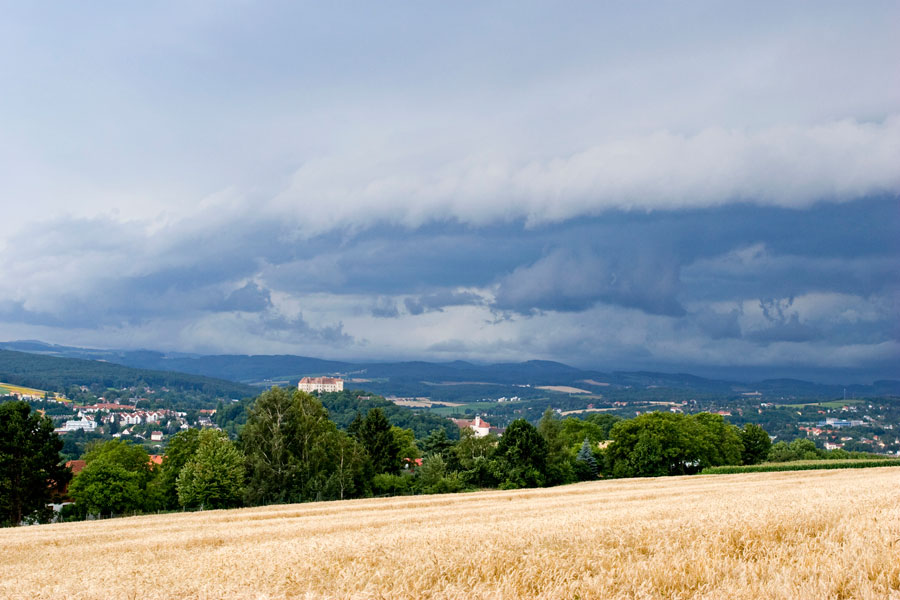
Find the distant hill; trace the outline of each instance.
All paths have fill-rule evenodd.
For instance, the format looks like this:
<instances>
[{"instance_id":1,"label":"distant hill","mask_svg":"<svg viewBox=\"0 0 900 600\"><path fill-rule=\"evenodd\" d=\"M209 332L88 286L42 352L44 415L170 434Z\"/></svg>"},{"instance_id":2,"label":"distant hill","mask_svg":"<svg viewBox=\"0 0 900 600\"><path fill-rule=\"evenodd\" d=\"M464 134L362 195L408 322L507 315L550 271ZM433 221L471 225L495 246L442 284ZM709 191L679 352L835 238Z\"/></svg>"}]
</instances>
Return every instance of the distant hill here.
<instances>
[{"instance_id":1,"label":"distant hill","mask_svg":"<svg viewBox=\"0 0 900 600\"><path fill-rule=\"evenodd\" d=\"M381 394L435 397L446 400L470 400L485 396L513 395L534 396L536 386L572 386L600 393L613 389L641 389L664 388L709 394L733 395L758 391L768 396L815 398L839 398L845 393L855 396L900 395L900 381L892 380L878 381L871 385L838 385L817 383L795 379L773 379L751 382L710 379L684 373L634 372L605 372L581 369L553 361L531 361L516 363L479 364L462 361L439 363L420 361L374 363L356 363L290 355L200 355L143 351L101 350L52 345L37 341L0 342L0 348L55 357L80 358L108 361L133 368L184 373L258 386L291 383L306 375L338 375L348 379L348 386Z\"/></svg>"},{"instance_id":2,"label":"distant hill","mask_svg":"<svg viewBox=\"0 0 900 600\"><path fill-rule=\"evenodd\" d=\"M259 390L240 383L193 374L134 368L108 362L46 355L0 349L0 381L52 391L64 392L69 386L80 385L90 386L95 384L117 389L135 386L142 383L152 387L165 387L173 390L229 398L239 398L255 395Z\"/></svg>"}]
</instances>

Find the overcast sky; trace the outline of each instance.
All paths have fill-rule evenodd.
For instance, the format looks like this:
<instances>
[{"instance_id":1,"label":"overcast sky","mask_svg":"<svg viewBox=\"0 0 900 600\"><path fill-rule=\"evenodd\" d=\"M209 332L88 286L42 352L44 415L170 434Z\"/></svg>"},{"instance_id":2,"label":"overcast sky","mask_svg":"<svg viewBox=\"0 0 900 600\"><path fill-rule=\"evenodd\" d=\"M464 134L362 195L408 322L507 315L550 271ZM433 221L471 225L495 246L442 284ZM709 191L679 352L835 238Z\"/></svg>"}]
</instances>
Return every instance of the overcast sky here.
<instances>
[{"instance_id":1,"label":"overcast sky","mask_svg":"<svg viewBox=\"0 0 900 600\"><path fill-rule=\"evenodd\" d=\"M203 2L103 3L4 2L0 28L0 340L35 339L69 345L211 353L297 354L329 358L504 361L546 359L603 370L635 369L868 381L900 375L900 3L746 2L400 3Z\"/></svg>"}]
</instances>

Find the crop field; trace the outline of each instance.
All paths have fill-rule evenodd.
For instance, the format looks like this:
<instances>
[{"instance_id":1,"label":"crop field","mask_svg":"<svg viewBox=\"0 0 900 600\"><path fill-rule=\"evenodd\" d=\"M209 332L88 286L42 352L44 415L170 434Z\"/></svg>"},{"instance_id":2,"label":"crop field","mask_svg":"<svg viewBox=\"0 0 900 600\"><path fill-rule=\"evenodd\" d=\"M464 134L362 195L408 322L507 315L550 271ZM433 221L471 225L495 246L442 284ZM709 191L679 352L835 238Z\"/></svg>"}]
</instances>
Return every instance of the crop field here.
<instances>
[{"instance_id":1,"label":"crop field","mask_svg":"<svg viewBox=\"0 0 900 600\"><path fill-rule=\"evenodd\" d=\"M0 382L0 395L12 394L36 396L43 397L46 391Z\"/></svg>"},{"instance_id":2,"label":"crop field","mask_svg":"<svg viewBox=\"0 0 900 600\"><path fill-rule=\"evenodd\" d=\"M900 466L875 469L750 474L605 481L540 490L496 491L454 495L376 499L139 517L0 530L0 598L125 598L148 599L177 598L510 598L657 598L900 599Z\"/></svg>"}]
</instances>

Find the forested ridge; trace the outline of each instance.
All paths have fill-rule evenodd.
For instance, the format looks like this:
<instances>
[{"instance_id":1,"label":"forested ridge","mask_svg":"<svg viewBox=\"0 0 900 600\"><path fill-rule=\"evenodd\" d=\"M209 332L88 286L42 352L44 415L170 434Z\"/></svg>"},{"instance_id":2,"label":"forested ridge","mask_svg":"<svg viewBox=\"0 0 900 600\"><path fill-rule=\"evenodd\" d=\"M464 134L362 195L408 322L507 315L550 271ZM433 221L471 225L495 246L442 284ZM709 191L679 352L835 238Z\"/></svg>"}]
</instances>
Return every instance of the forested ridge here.
<instances>
[{"instance_id":1,"label":"forested ridge","mask_svg":"<svg viewBox=\"0 0 900 600\"><path fill-rule=\"evenodd\" d=\"M89 385L99 384L105 387L118 389L143 385L151 387L165 387L175 390L198 393L213 397L241 398L258 394L258 389L231 381L198 375L133 368L102 361L55 357L23 352L0 350L0 381L55 392L64 393L68 387L75 385Z\"/></svg>"}]
</instances>

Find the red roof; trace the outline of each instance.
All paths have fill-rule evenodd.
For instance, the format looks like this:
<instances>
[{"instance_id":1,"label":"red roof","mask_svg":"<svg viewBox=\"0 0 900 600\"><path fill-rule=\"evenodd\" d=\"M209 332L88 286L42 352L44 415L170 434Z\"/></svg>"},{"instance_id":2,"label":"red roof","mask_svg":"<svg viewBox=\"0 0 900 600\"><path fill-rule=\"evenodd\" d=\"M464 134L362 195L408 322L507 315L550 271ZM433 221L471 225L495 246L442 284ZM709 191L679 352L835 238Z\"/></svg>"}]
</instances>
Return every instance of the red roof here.
<instances>
[{"instance_id":1,"label":"red roof","mask_svg":"<svg viewBox=\"0 0 900 600\"><path fill-rule=\"evenodd\" d=\"M82 460L70 460L65 463L65 466L71 470L73 474L77 474L86 467L86 461Z\"/></svg>"},{"instance_id":2,"label":"red roof","mask_svg":"<svg viewBox=\"0 0 900 600\"><path fill-rule=\"evenodd\" d=\"M155 455L149 455L149 462L152 464L161 465L164 459L164 455L157 455L153 454Z\"/></svg>"}]
</instances>

